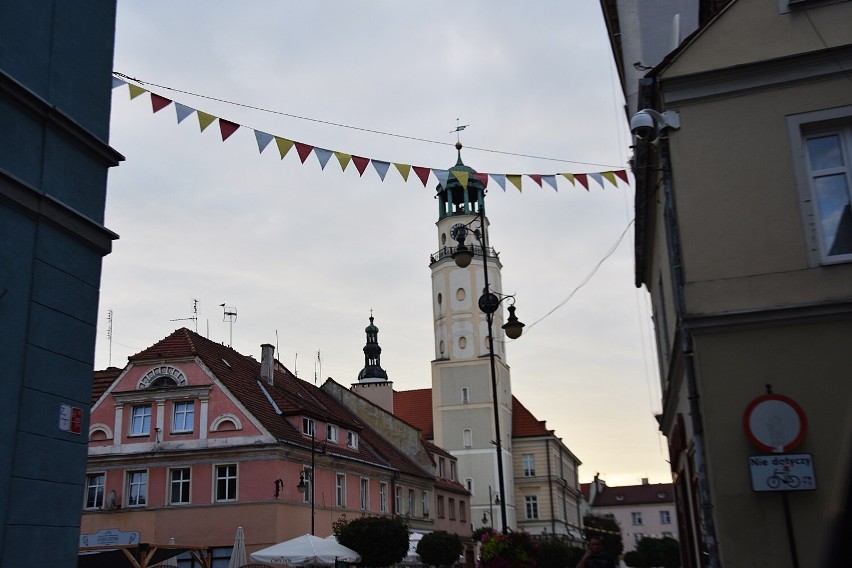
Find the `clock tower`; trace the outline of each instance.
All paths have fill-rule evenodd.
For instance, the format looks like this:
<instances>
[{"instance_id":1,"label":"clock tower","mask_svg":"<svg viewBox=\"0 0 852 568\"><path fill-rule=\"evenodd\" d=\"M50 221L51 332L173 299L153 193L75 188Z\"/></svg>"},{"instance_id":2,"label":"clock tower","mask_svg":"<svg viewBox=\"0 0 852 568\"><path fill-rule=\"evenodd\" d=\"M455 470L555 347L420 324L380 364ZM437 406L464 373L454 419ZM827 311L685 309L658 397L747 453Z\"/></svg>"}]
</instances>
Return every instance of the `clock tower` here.
<instances>
[{"instance_id":1,"label":"clock tower","mask_svg":"<svg viewBox=\"0 0 852 568\"><path fill-rule=\"evenodd\" d=\"M451 169L445 185L437 187L438 214L437 229L439 251L430 257L435 357L432 363L432 406L435 444L448 450L458 458L458 480L471 491L471 522L481 527L483 513L489 510L489 493L496 494L498 485L495 425L486 316L477 305L485 286L483 256L487 254L488 278L492 292L502 292L500 258L486 237L486 249L473 234L474 229L488 236L489 221L484 214L485 186L476 171L462 163L460 142L457 162ZM508 528L516 527L511 454L512 399L509 367L505 359L502 308L494 313L494 352L501 442L507 495L498 497L506 503ZM473 260L466 268L459 268L452 258L461 226L468 229L464 244L475 252ZM499 518L485 523L499 528Z\"/></svg>"}]
</instances>

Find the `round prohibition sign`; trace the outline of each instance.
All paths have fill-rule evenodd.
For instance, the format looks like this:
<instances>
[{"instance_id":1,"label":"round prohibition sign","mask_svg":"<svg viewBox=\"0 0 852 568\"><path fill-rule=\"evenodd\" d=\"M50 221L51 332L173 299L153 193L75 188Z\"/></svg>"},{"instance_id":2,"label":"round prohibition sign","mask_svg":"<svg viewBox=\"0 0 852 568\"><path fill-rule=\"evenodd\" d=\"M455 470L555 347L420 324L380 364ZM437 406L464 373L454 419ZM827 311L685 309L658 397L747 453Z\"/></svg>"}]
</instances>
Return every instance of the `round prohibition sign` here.
<instances>
[{"instance_id":1,"label":"round prohibition sign","mask_svg":"<svg viewBox=\"0 0 852 568\"><path fill-rule=\"evenodd\" d=\"M798 404L787 396L776 394L766 394L753 399L745 410L743 417L743 427L748 438L757 448L770 453L782 453L791 451L803 441L807 428L807 420L804 412Z\"/></svg>"}]
</instances>

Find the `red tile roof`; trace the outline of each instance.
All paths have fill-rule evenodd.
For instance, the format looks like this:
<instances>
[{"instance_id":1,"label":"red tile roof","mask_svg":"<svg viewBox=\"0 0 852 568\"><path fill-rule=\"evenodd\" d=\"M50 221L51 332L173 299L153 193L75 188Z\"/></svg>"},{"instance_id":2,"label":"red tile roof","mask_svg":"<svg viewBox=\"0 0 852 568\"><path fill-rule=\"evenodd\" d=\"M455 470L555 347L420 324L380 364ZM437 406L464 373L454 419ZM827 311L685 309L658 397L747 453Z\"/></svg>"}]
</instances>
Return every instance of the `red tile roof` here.
<instances>
[{"instance_id":1,"label":"red tile roof","mask_svg":"<svg viewBox=\"0 0 852 568\"><path fill-rule=\"evenodd\" d=\"M109 367L104 370L95 371L94 374L91 403L93 406L108 388L109 388L122 372L124 370L114 367Z\"/></svg>"},{"instance_id":2,"label":"red tile roof","mask_svg":"<svg viewBox=\"0 0 852 568\"><path fill-rule=\"evenodd\" d=\"M548 430L545 425L547 422L536 419L534 415L513 396L512 421L512 437L530 437L552 435L554 430Z\"/></svg>"},{"instance_id":3,"label":"red tile roof","mask_svg":"<svg viewBox=\"0 0 852 568\"><path fill-rule=\"evenodd\" d=\"M596 496L594 502L590 504L594 507L605 507L674 502L673 484L669 483L662 484L649 484L626 486L608 486L604 485L602 490Z\"/></svg>"}]
</instances>

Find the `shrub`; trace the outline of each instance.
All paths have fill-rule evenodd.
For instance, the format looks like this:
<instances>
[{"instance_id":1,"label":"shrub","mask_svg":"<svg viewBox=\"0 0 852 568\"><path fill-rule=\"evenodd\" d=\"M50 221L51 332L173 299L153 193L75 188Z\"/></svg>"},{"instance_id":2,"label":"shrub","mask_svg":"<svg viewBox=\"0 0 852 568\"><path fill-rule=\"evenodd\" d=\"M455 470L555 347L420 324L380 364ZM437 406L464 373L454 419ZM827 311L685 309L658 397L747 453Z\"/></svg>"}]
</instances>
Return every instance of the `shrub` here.
<instances>
[{"instance_id":1,"label":"shrub","mask_svg":"<svg viewBox=\"0 0 852 568\"><path fill-rule=\"evenodd\" d=\"M528 533L521 531L511 531L504 534L492 530L484 534L482 540L480 568L532 568L536 566L535 556L537 548L537 544Z\"/></svg>"},{"instance_id":2,"label":"shrub","mask_svg":"<svg viewBox=\"0 0 852 568\"><path fill-rule=\"evenodd\" d=\"M408 553L409 543L409 528L406 522L398 517L376 516L367 516L349 521L343 515L333 526L333 532L341 544L357 552L361 557L361 566L373 568L378 568L392 565L401 562Z\"/></svg>"},{"instance_id":3,"label":"shrub","mask_svg":"<svg viewBox=\"0 0 852 568\"><path fill-rule=\"evenodd\" d=\"M461 541L458 535L439 530L424 535L417 545L416 551L422 562L431 566L452 565L457 563L462 552L463 548Z\"/></svg>"}]
</instances>

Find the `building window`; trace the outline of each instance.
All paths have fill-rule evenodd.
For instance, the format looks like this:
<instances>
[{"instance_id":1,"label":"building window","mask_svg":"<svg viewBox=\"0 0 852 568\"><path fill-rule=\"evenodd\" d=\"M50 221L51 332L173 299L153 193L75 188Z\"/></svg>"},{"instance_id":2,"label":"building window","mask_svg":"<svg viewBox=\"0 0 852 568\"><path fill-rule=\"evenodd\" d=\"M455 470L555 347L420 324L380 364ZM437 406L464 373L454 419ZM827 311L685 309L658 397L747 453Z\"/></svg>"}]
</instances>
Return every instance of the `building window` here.
<instances>
[{"instance_id":1,"label":"building window","mask_svg":"<svg viewBox=\"0 0 852 568\"><path fill-rule=\"evenodd\" d=\"M141 436L150 434L151 413L151 405L141 405L132 407L130 434L132 436Z\"/></svg>"},{"instance_id":2,"label":"building window","mask_svg":"<svg viewBox=\"0 0 852 568\"><path fill-rule=\"evenodd\" d=\"M660 513L660 523L663 524L671 524L671 516L670 511L664 510L662 510L658 513Z\"/></svg>"},{"instance_id":3,"label":"building window","mask_svg":"<svg viewBox=\"0 0 852 568\"><path fill-rule=\"evenodd\" d=\"M525 496L525 501L526 519L530 520L534 520L539 518L538 504L537 500L537 496Z\"/></svg>"},{"instance_id":4,"label":"building window","mask_svg":"<svg viewBox=\"0 0 852 568\"><path fill-rule=\"evenodd\" d=\"M341 508L345 508L346 504L346 483L345 474L336 474L336 506Z\"/></svg>"},{"instance_id":5,"label":"building window","mask_svg":"<svg viewBox=\"0 0 852 568\"><path fill-rule=\"evenodd\" d=\"M94 473L92 474L87 474L86 497L85 508L90 509L98 509L103 508L104 503L105 473Z\"/></svg>"},{"instance_id":6,"label":"building window","mask_svg":"<svg viewBox=\"0 0 852 568\"><path fill-rule=\"evenodd\" d=\"M640 512L632 512L631 515L632 520L632 524L635 526L640 526L643 524L642 513Z\"/></svg>"},{"instance_id":7,"label":"building window","mask_svg":"<svg viewBox=\"0 0 852 568\"><path fill-rule=\"evenodd\" d=\"M309 418L303 417L302 422L302 433L307 436L311 436L315 435L315 421Z\"/></svg>"},{"instance_id":8,"label":"building window","mask_svg":"<svg viewBox=\"0 0 852 568\"><path fill-rule=\"evenodd\" d=\"M448 516L450 520L454 520L456 517L455 503L455 499L449 497L448 502Z\"/></svg>"},{"instance_id":9,"label":"building window","mask_svg":"<svg viewBox=\"0 0 852 568\"><path fill-rule=\"evenodd\" d=\"M379 488L379 509L381 513L387 513L387 484L381 481Z\"/></svg>"},{"instance_id":10,"label":"building window","mask_svg":"<svg viewBox=\"0 0 852 568\"><path fill-rule=\"evenodd\" d=\"M457 480L456 479L456 463L454 460L450 460L450 479L453 481Z\"/></svg>"},{"instance_id":11,"label":"building window","mask_svg":"<svg viewBox=\"0 0 852 568\"><path fill-rule=\"evenodd\" d=\"M460 500L459 503L459 518L460 522L466 522L467 518L466 509L466 502Z\"/></svg>"},{"instance_id":12,"label":"building window","mask_svg":"<svg viewBox=\"0 0 852 568\"><path fill-rule=\"evenodd\" d=\"M468 491L472 494L474 494L473 485L473 479L471 478L466 478L465 481L465 486Z\"/></svg>"},{"instance_id":13,"label":"building window","mask_svg":"<svg viewBox=\"0 0 852 568\"><path fill-rule=\"evenodd\" d=\"M469 448L473 446L472 439L472 433L471 429L464 429L463 434L463 445L465 448Z\"/></svg>"},{"instance_id":14,"label":"building window","mask_svg":"<svg viewBox=\"0 0 852 568\"><path fill-rule=\"evenodd\" d=\"M402 508L402 503L401 499L402 499L401 487L397 486L395 489L395 511L394 511L397 515L401 514Z\"/></svg>"},{"instance_id":15,"label":"building window","mask_svg":"<svg viewBox=\"0 0 852 568\"><path fill-rule=\"evenodd\" d=\"M523 477L531 477L535 476L535 458L534 454L523 454L522 458L523 468Z\"/></svg>"},{"instance_id":16,"label":"building window","mask_svg":"<svg viewBox=\"0 0 852 568\"><path fill-rule=\"evenodd\" d=\"M438 495L436 499L437 517L444 518L445 514L444 507L444 496Z\"/></svg>"},{"instance_id":17,"label":"building window","mask_svg":"<svg viewBox=\"0 0 852 568\"><path fill-rule=\"evenodd\" d=\"M173 410L172 433L179 433L192 432L194 425L194 402L175 402Z\"/></svg>"},{"instance_id":18,"label":"building window","mask_svg":"<svg viewBox=\"0 0 852 568\"><path fill-rule=\"evenodd\" d=\"M237 498L237 464L227 464L225 465L217 465L215 468L215 499L217 502L228 501L235 501Z\"/></svg>"},{"instance_id":19,"label":"building window","mask_svg":"<svg viewBox=\"0 0 852 568\"><path fill-rule=\"evenodd\" d=\"M311 486L313 482L313 470L309 467L304 467L301 475L300 482L304 484L305 490L302 496L302 503L311 503L312 491Z\"/></svg>"},{"instance_id":20,"label":"building window","mask_svg":"<svg viewBox=\"0 0 852 568\"><path fill-rule=\"evenodd\" d=\"M429 514L430 508L430 500L428 491L422 491L422 517L428 517L430 513Z\"/></svg>"},{"instance_id":21,"label":"building window","mask_svg":"<svg viewBox=\"0 0 852 568\"><path fill-rule=\"evenodd\" d=\"M415 493L413 489L409 489L408 494L408 501L407 506L408 504L407 515L410 516L414 516L415 512Z\"/></svg>"},{"instance_id":22,"label":"building window","mask_svg":"<svg viewBox=\"0 0 852 568\"><path fill-rule=\"evenodd\" d=\"M439 458L438 463L438 476L441 478L445 478L445 461L447 461L443 458Z\"/></svg>"},{"instance_id":23,"label":"building window","mask_svg":"<svg viewBox=\"0 0 852 568\"><path fill-rule=\"evenodd\" d=\"M127 507L144 507L147 502L147 471L143 470L137 471L127 471Z\"/></svg>"},{"instance_id":24,"label":"building window","mask_svg":"<svg viewBox=\"0 0 852 568\"><path fill-rule=\"evenodd\" d=\"M462 387L461 390L461 403L466 404L470 402L469 393L469 388L467 387Z\"/></svg>"},{"instance_id":25,"label":"building window","mask_svg":"<svg viewBox=\"0 0 852 568\"><path fill-rule=\"evenodd\" d=\"M643 540L645 535L641 533L635 533L634 536L634 544L637 545Z\"/></svg>"},{"instance_id":26,"label":"building window","mask_svg":"<svg viewBox=\"0 0 852 568\"><path fill-rule=\"evenodd\" d=\"M360 503L362 512L368 509L369 498L368 493L368 479L362 478L360 481Z\"/></svg>"},{"instance_id":27,"label":"building window","mask_svg":"<svg viewBox=\"0 0 852 568\"><path fill-rule=\"evenodd\" d=\"M169 494L170 504L186 504L190 503L190 468L177 468L169 470L170 480L170 490Z\"/></svg>"},{"instance_id":28,"label":"building window","mask_svg":"<svg viewBox=\"0 0 852 568\"><path fill-rule=\"evenodd\" d=\"M332 424L327 424L327 435L326 437L327 441L334 443L338 443L338 437L339 433L337 425Z\"/></svg>"},{"instance_id":29,"label":"building window","mask_svg":"<svg viewBox=\"0 0 852 568\"><path fill-rule=\"evenodd\" d=\"M357 433L348 430L347 435L347 446L352 449L358 449L358 437Z\"/></svg>"}]
</instances>

